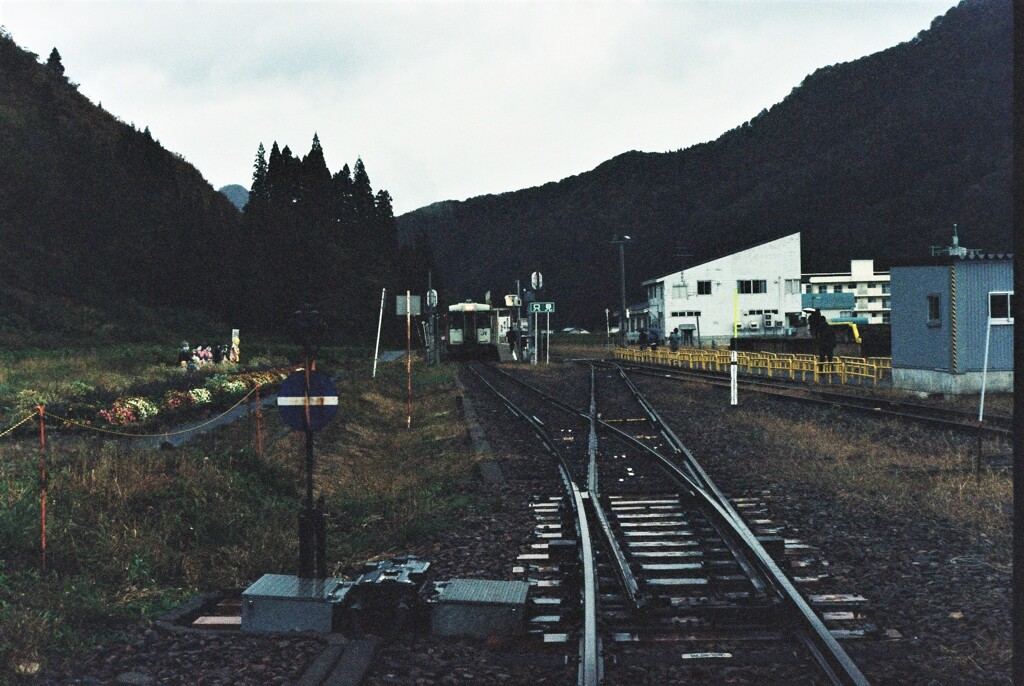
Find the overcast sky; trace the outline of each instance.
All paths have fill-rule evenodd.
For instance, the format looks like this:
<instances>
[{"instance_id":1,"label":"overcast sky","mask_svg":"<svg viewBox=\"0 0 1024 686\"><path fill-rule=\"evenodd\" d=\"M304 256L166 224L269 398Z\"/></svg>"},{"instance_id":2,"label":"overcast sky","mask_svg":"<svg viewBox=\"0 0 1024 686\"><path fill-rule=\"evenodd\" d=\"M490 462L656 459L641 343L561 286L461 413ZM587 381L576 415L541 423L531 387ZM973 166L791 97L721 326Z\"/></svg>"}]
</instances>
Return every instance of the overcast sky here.
<instances>
[{"instance_id":1,"label":"overcast sky","mask_svg":"<svg viewBox=\"0 0 1024 686\"><path fill-rule=\"evenodd\" d=\"M19 44L44 58L57 46L69 79L80 84L80 91L118 117L150 131L166 148L184 155L215 188L236 182L248 188L258 144L276 141L303 156L317 131L332 173L362 156L375 190L390 190L397 214L437 201L521 189L581 173L624 151L672 151L715 138L784 98L804 77L819 67L852 60L910 39L956 3L949 0L714 0L663 2L209 2L198 0L167 2L0 0L0 22Z\"/></svg>"}]
</instances>

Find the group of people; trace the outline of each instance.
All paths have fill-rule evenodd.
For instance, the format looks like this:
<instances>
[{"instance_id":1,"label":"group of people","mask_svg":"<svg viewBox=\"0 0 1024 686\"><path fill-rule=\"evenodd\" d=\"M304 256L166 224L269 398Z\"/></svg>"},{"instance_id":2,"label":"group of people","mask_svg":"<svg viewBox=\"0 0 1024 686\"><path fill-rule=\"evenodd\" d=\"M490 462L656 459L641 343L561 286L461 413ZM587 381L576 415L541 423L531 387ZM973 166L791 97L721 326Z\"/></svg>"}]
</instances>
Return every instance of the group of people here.
<instances>
[{"instance_id":1,"label":"group of people","mask_svg":"<svg viewBox=\"0 0 1024 686\"><path fill-rule=\"evenodd\" d=\"M693 331L689 329L686 329L682 331L677 327L669 334L668 339L669 348L673 352L677 352L682 345L693 346Z\"/></svg>"},{"instance_id":2,"label":"group of people","mask_svg":"<svg viewBox=\"0 0 1024 686\"><path fill-rule=\"evenodd\" d=\"M676 352L684 345L693 345L693 332L689 329L681 331L677 326L668 336L666 341L671 351ZM637 343L641 350L649 347L652 351L656 350L658 345L663 342L657 330L641 330L638 335Z\"/></svg>"},{"instance_id":3,"label":"group of people","mask_svg":"<svg viewBox=\"0 0 1024 686\"><path fill-rule=\"evenodd\" d=\"M807 324L811 336L817 343L819 361L826 362L832 362L834 358L834 350L836 346L836 335L835 331L818 309L808 309ZM681 331L677 326L667 337L668 346L672 352L678 351L682 345L693 345L693 333L690 329ZM644 329L639 332L637 340L638 345L641 350L649 348L654 352L661 341L657 331Z\"/></svg>"},{"instance_id":4,"label":"group of people","mask_svg":"<svg viewBox=\"0 0 1024 686\"><path fill-rule=\"evenodd\" d=\"M232 363L238 363L238 345L234 341L230 346L226 344L213 345L201 344L193 348L189 345L188 341L182 341L178 358L179 366L192 371L209 364L220 364L226 361Z\"/></svg>"}]
</instances>

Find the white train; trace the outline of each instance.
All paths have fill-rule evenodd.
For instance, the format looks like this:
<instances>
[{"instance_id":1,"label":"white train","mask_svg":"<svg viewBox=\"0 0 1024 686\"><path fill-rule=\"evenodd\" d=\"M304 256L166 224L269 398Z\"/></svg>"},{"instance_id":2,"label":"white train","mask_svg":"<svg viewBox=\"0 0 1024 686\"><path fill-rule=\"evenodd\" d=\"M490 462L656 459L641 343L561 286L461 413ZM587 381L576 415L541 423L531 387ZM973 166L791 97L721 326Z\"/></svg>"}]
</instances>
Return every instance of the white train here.
<instances>
[{"instance_id":1,"label":"white train","mask_svg":"<svg viewBox=\"0 0 1024 686\"><path fill-rule=\"evenodd\" d=\"M483 303L464 302L449 306L446 318L447 346L449 357L453 359L478 359L499 360L498 344L506 344L506 336L511 320L510 311L505 308L499 308Z\"/></svg>"}]
</instances>

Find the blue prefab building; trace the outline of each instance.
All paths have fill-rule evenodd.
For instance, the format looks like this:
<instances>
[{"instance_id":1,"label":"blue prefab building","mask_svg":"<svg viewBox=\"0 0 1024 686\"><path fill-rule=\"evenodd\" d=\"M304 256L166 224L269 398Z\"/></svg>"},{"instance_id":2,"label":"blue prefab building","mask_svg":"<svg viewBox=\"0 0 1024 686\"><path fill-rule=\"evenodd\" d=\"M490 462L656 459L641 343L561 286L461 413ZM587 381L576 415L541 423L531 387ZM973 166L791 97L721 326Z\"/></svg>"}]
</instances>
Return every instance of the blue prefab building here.
<instances>
[{"instance_id":1,"label":"blue prefab building","mask_svg":"<svg viewBox=\"0 0 1024 686\"><path fill-rule=\"evenodd\" d=\"M891 269L892 370L894 387L931 393L974 393L980 391L987 358L986 390L1010 392L1013 387L1013 267L1011 254L983 254L974 252L962 257L948 257L940 264L895 267Z\"/></svg>"}]
</instances>

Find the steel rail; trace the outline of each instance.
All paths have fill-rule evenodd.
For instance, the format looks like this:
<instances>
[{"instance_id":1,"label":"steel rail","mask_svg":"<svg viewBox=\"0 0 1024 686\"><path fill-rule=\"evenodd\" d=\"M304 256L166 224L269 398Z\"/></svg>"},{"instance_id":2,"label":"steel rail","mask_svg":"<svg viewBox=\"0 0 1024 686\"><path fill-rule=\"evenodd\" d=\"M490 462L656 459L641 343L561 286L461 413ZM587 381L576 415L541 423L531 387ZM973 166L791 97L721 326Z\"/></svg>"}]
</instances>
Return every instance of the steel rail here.
<instances>
[{"instance_id":1,"label":"steel rail","mask_svg":"<svg viewBox=\"0 0 1024 686\"><path fill-rule=\"evenodd\" d=\"M971 413L960 410L933 408L927 405L882 399L861 397L847 394L834 393L795 386L778 381L757 380L747 377L740 381L748 389L767 395L803 402L862 412L878 417L882 416L916 421L969 432L981 432L1000 437L1012 438L1012 429L983 423L979 424ZM692 370L663 370L647 366L604 362L608 366L618 366L642 375L686 381L698 381L721 387L729 387L719 374L702 373ZM1004 415L990 415L988 420L1003 423L1010 423L1013 419ZM819 398L785 393L777 389L784 389L813 394ZM908 410L886 409L891 408L908 408ZM938 412L948 416L935 416Z\"/></svg>"},{"instance_id":2,"label":"steel rail","mask_svg":"<svg viewBox=\"0 0 1024 686\"><path fill-rule=\"evenodd\" d=\"M579 651L580 659L578 674L578 686L598 686L601 679L600 651L597 630L597 579L593 548L584 503L584 495L573 479L566 460L560 449L539 420L516 407L512 400L500 392L471 365L466 365L470 372L505 404L527 422L546 448L556 459L564 486L567 490L574 513L575 524L580 543L580 556L582 561L584 586L583 592L584 622Z\"/></svg>"},{"instance_id":3,"label":"steel rail","mask_svg":"<svg viewBox=\"0 0 1024 686\"><path fill-rule=\"evenodd\" d=\"M853 661L763 547L735 509L660 416L646 400L620 367L619 373L639 402L670 439L674 449L683 455L688 472L700 474L698 479L692 479L677 465L654 449L613 425L602 421L602 426L646 451L658 460L671 476L687 486L710 507L711 511L723 519L740 543L753 557L752 561L759 569L765 580L788 606L790 617L803 626L800 637L823 670L835 684L866 686L869 682Z\"/></svg>"},{"instance_id":4,"label":"steel rail","mask_svg":"<svg viewBox=\"0 0 1024 686\"><path fill-rule=\"evenodd\" d=\"M614 533L609 519L600 502L597 486L599 481L596 463L597 437L596 429L597 417L595 393L594 366L591 367L591 395L588 413L581 411L499 368L488 365L491 370L532 392L557 408L569 414L586 419L590 422L591 430L588 440L588 485L589 501L602 531L602 538L615 563L614 567L616 575L631 604L639 611L649 603L649 597L640 590L639 584Z\"/></svg>"},{"instance_id":5,"label":"steel rail","mask_svg":"<svg viewBox=\"0 0 1024 686\"><path fill-rule=\"evenodd\" d=\"M591 386L589 420L590 426L588 445L588 484L589 500L602 530L603 537L615 562L615 570L621 585L634 608L641 611L649 602L649 596L641 592L635 575L617 538L614 534L610 521L600 501L598 486L597 448L598 444L596 427L597 417L595 366L591 365Z\"/></svg>"},{"instance_id":6,"label":"steel rail","mask_svg":"<svg viewBox=\"0 0 1024 686\"><path fill-rule=\"evenodd\" d=\"M652 447L617 427L603 420L598 420L597 425L611 432L655 458L665 469L678 486L706 504L710 514L715 515L726 528L735 544L746 550L753 559L747 561L745 555L736 555L738 563L749 573L755 565L761 574L754 574L751 580L755 587L764 588L765 581L781 601L795 623L804 629L797 634L833 684L844 686L868 686L869 682L831 633L766 551L746 524L699 464L676 436L672 449L683 447L684 469ZM582 416L586 414L559 401L543 391L499 369L493 369L543 397L560 409ZM645 398L640 403L669 437L675 435ZM639 402L643 395L627 380ZM625 378L625 372L620 368L619 373ZM730 544L735 554L739 551Z\"/></svg>"},{"instance_id":7,"label":"steel rail","mask_svg":"<svg viewBox=\"0 0 1024 686\"><path fill-rule=\"evenodd\" d=\"M751 561L774 590L778 598L788 603L789 613L793 620L803 624L808 636L801 636L802 640L812 648L812 655L834 684L864 686L870 684L867 680L810 607L742 520L740 520L680 467L654 449L614 425L601 421L602 427L655 457L666 470L678 486L705 503L709 512L721 521L737 543L753 557Z\"/></svg>"}]
</instances>

